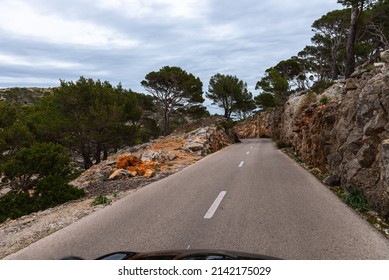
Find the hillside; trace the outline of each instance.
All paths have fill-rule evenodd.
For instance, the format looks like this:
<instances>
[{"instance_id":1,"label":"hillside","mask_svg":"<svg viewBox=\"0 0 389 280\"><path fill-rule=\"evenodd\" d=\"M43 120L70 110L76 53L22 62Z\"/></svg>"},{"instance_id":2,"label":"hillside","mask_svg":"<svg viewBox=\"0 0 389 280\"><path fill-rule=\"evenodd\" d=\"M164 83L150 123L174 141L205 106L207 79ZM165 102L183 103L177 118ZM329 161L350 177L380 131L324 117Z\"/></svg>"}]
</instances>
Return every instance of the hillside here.
<instances>
[{"instance_id":1,"label":"hillside","mask_svg":"<svg viewBox=\"0 0 389 280\"><path fill-rule=\"evenodd\" d=\"M28 88L24 88L16 87L14 88L4 88L0 89L0 100L2 100L18 104L19 105L31 105L35 103L46 94L47 94L51 92L51 88L34 88L36 87Z\"/></svg>"}]
</instances>

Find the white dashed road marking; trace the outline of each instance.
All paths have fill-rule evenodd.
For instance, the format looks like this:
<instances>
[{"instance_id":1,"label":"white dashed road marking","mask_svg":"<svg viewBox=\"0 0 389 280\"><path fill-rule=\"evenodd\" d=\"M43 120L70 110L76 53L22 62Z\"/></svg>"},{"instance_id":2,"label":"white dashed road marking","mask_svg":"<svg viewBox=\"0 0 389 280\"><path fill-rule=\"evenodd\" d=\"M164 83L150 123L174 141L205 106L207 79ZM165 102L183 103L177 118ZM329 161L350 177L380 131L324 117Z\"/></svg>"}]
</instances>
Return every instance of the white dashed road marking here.
<instances>
[{"instance_id":1,"label":"white dashed road marking","mask_svg":"<svg viewBox=\"0 0 389 280\"><path fill-rule=\"evenodd\" d=\"M218 196L211 206L207 212L204 217L204 219L211 219L215 213L221 202L226 194L226 191L222 191Z\"/></svg>"}]
</instances>

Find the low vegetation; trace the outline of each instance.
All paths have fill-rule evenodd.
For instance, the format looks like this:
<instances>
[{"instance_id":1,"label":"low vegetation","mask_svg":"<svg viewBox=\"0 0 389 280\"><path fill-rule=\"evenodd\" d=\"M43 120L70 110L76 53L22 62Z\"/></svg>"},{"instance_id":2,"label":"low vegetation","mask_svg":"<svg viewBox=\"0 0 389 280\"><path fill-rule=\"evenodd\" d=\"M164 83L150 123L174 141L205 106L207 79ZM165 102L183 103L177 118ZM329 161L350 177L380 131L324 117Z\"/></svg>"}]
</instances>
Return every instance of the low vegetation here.
<instances>
[{"instance_id":1,"label":"low vegetation","mask_svg":"<svg viewBox=\"0 0 389 280\"><path fill-rule=\"evenodd\" d=\"M357 188L352 188L345 190L343 194L343 198L346 203L353 208L362 213L366 212L371 209L370 208L366 199L366 198L361 190Z\"/></svg>"},{"instance_id":2,"label":"low vegetation","mask_svg":"<svg viewBox=\"0 0 389 280\"><path fill-rule=\"evenodd\" d=\"M326 105L331 99L331 98L327 96L323 96L320 100L320 104L322 105Z\"/></svg>"},{"instance_id":3,"label":"low vegetation","mask_svg":"<svg viewBox=\"0 0 389 280\"><path fill-rule=\"evenodd\" d=\"M0 197L0 224L9 218L13 219L52 207L59 205L72 200L76 200L85 196L85 192L82 190L69 185L66 182L61 176L49 176L38 182L35 191L31 193L29 192L19 191L13 190L2 197Z\"/></svg>"},{"instance_id":4,"label":"low vegetation","mask_svg":"<svg viewBox=\"0 0 389 280\"><path fill-rule=\"evenodd\" d=\"M280 140L276 141L276 147L279 149L291 148L293 146L288 142L283 140Z\"/></svg>"},{"instance_id":5,"label":"low vegetation","mask_svg":"<svg viewBox=\"0 0 389 280\"><path fill-rule=\"evenodd\" d=\"M98 195L92 202L91 204L92 206L103 205L107 205L111 204L112 200L107 197L102 195Z\"/></svg>"}]
</instances>

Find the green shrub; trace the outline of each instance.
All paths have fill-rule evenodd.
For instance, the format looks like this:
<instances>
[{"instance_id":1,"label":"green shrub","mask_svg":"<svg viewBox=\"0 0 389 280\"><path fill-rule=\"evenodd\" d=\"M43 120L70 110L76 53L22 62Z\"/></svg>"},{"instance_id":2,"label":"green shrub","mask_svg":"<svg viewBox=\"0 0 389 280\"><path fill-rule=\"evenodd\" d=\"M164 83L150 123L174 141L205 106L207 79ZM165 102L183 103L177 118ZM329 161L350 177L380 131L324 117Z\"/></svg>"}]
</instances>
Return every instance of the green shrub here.
<instances>
[{"instance_id":1,"label":"green shrub","mask_svg":"<svg viewBox=\"0 0 389 280\"><path fill-rule=\"evenodd\" d=\"M357 188L352 188L348 189L344 192L343 197L346 203L353 208L359 211L360 212L365 212L369 210L368 204L366 198L361 190Z\"/></svg>"},{"instance_id":2,"label":"green shrub","mask_svg":"<svg viewBox=\"0 0 389 280\"><path fill-rule=\"evenodd\" d=\"M102 205L107 205L111 203L113 201L105 196L101 195L100 195L96 197L95 198L93 201L91 205L93 206Z\"/></svg>"},{"instance_id":3,"label":"green shrub","mask_svg":"<svg viewBox=\"0 0 389 280\"><path fill-rule=\"evenodd\" d=\"M375 68L373 64L369 64L363 68L365 69L363 70L366 70L368 72L372 72Z\"/></svg>"},{"instance_id":4,"label":"green shrub","mask_svg":"<svg viewBox=\"0 0 389 280\"><path fill-rule=\"evenodd\" d=\"M11 182L14 189L18 189L26 191L35 186L36 181L47 176L54 175L66 176L71 173L70 163L71 159L66 148L60 145L51 143L38 143L28 148L24 148L15 153L11 158L0 166L5 178Z\"/></svg>"},{"instance_id":5,"label":"green shrub","mask_svg":"<svg viewBox=\"0 0 389 280\"><path fill-rule=\"evenodd\" d=\"M44 179L38 181L36 190L31 196L28 192L12 191L0 198L0 223L3 222L9 218L14 219L38 211L44 210L72 200L78 199L86 195L84 191L68 185L61 176L49 176Z\"/></svg>"},{"instance_id":6,"label":"green shrub","mask_svg":"<svg viewBox=\"0 0 389 280\"><path fill-rule=\"evenodd\" d=\"M323 96L320 100L320 104L323 105L327 104L331 99L331 98L327 96Z\"/></svg>"},{"instance_id":7,"label":"green shrub","mask_svg":"<svg viewBox=\"0 0 389 280\"><path fill-rule=\"evenodd\" d=\"M28 192L22 192L12 191L0 198L0 223L5 222L8 218L15 219L33 212L33 201Z\"/></svg>"},{"instance_id":8,"label":"green shrub","mask_svg":"<svg viewBox=\"0 0 389 280\"><path fill-rule=\"evenodd\" d=\"M36 207L40 210L46 209L57 205L62 204L68 201L75 200L85 196L85 191L72 186L68 185L62 177L58 176L49 176L37 182L37 187L33 197L35 199Z\"/></svg>"},{"instance_id":9,"label":"green shrub","mask_svg":"<svg viewBox=\"0 0 389 280\"><path fill-rule=\"evenodd\" d=\"M332 81L327 81L323 80L321 81L317 81L311 88L312 91L317 93L320 94L324 92L327 89L333 85L334 85L334 82Z\"/></svg>"},{"instance_id":10,"label":"green shrub","mask_svg":"<svg viewBox=\"0 0 389 280\"><path fill-rule=\"evenodd\" d=\"M278 149L291 148L292 146L289 142L282 140L280 140L276 142L276 145Z\"/></svg>"}]
</instances>

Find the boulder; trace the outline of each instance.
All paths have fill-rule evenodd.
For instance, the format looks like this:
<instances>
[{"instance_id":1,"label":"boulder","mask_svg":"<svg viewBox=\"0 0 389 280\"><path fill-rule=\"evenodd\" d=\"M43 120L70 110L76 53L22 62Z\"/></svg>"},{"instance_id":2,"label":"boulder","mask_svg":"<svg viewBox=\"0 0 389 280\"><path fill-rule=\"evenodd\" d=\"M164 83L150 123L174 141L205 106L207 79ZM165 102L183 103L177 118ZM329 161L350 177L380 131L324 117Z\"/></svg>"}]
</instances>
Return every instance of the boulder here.
<instances>
[{"instance_id":1,"label":"boulder","mask_svg":"<svg viewBox=\"0 0 389 280\"><path fill-rule=\"evenodd\" d=\"M154 177L156 173L155 170L151 169L147 169L144 175L145 178L149 178Z\"/></svg>"},{"instance_id":2,"label":"boulder","mask_svg":"<svg viewBox=\"0 0 389 280\"><path fill-rule=\"evenodd\" d=\"M116 170L110 175L108 179L110 180L114 180L126 178L130 176L130 172L128 170L124 169L118 169Z\"/></svg>"},{"instance_id":3,"label":"boulder","mask_svg":"<svg viewBox=\"0 0 389 280\"><path fill-rule=\"evenodd\" d=\"M323 183L330 186L339 186L341 182L341 178L339 176L335 175L330 175L332 176L329 176L323 180Z\"/></svg>"},{"instance_id":4,"label":"boulder","mask_svg":"<svg viewBox=\"0 0 389 280\"><path fill-rule=\"evenodd\" d=\"M346 82L345 87L345 91L347 91L356 90L358 87L355 80L353 79L348 79Z\"/></svg>"},{"instance_id":5,"label":"boulder","mask_svg":"<svg viewBox=\"0 0 389 280\"><path fill-rule=\"evenodd\" d=\"M143 164L142 160L135 156L130 154L125 154L121 156L120 156L117 162L117 168L120 169L124 169L129 166L135 166Z\"/></svg>"},{"instance_id":6,"label":"boulder","mask_svg":"<svg viewBox=\"0 0 389 280\"><path fill-rule=\"evenodd\" d=\"M382 61L386 63L389 63L389 50L385 50L387 51L381 52L380 56Z\"/></svg>"},{"instance_id":7,"label":"boulder","mask_svg":"<svg viewBox=\"0 0 389 280\"><path fill-rule=\"evenodd\" d=\"M204 144L196 142L191 142L187 143L184 147L189 150L193 152L197 152L200 151L204 149Z\"/></svg>"},{"instance_id":8,"label":"boulder","mask_svg":"<svg viewBox=\"0 0 389 280\"><path fill-rule=\"evenodd\" d=\"M160 150L156 151L152 150L148 150L142 154L141 159L144 162L163 162L167 159L166 158L165 152Z\"/></svg>"},{"instance_id":9,"label":"boulder","mask_svg":"<svg viewBox=\"0 0 389 280\"><path fill-rule=\"evenodd\" d=\"M169 161L172 161L176 159L177 157L177 155L175 154L169 154L168 157Z\"/></svg>"}]
</instances>

